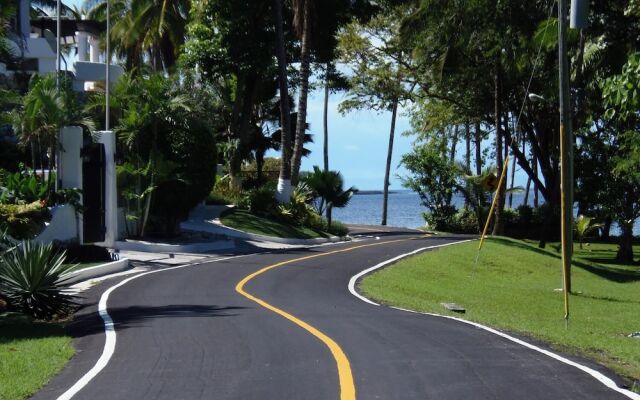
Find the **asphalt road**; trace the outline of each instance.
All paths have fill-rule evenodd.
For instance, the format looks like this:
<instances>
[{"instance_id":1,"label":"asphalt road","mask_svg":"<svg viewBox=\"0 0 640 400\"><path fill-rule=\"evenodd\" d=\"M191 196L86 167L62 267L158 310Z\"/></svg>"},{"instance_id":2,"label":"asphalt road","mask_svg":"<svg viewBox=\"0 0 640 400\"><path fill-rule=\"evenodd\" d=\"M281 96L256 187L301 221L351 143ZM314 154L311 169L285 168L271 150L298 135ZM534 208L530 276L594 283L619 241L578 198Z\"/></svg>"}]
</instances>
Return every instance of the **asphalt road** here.
<instances>
[{"instance_id":1,"label":"asphalt road","mask_svg":"<svg viewBox=\"0 0 640 400\"><path fill-rule=\"evenodd\" d=\"M375 264L421 247L451 242L461 238L425 237L415 232L378 232L373 227L361 227L361 234L375 236L350 243L295 251L250 255L141 276L112 292L107 309L115 322L117 337L115 352L105 368L72 398L97 400L106 399L297 399L306 400L345 399L344 361L341 368L328 344L288 317L301 321L334 343L346 357L357 399L625 399L582 371L483 330L451 320L374 306L357 299L346 288L351 276ZM77 354L61 373L33 399L54 399L67 390L89 370L100 356L105 342L103 323L96 311L100 295L119 280L109 280L85 293L87 305L79 312L72 326ZM242 279L265 267L286 262L249 279L241 290L265 303L261 304L240 294L235 288ZM281 311L286 317L266 308L264 304Z\"/></svg>"}]
</instances>

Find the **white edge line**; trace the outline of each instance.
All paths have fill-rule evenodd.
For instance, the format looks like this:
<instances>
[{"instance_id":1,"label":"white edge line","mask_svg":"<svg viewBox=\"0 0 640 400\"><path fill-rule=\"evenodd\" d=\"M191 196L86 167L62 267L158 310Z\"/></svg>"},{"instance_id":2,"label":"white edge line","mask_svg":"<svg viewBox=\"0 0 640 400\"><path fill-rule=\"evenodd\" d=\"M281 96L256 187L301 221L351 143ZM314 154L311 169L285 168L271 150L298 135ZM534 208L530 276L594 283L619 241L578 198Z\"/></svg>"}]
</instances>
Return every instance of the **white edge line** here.
<instances>
[{"instance_id":1,"label":"white edge line","mask_svg":"<svg viewBox=\"0 0 640 400\"><path fill-rule=\"evenodd\" d=\"M576 368L588 374L603 384L610 389L622 394L633 400L640 400L640 395L627 389L619 387L613 380L601 373L591 368L568 359L560 355L534 345L487 326L467 320L451 316L425 312L421 312L392 306L390 308L411 313L443 318L452 320L467 324L494 334L520 345L543 354L556 360ZM348 288L352 295L365 302L377 306L381 305L374 302L358 293L355 288L356 282L362 277L376 270L384 267L399 260L416 254L423 251L471 241L477 239L472 239L439 245L423 247L408 253L402 254L393 258L380 263L372 267L368 268L353 276L348 283Z\"/></svg>"},{"instance_id":2,"label":"white edge line","mask_svg":"<svg viewBox=\"0 0 640 400\"><path fill-rule=\"evenodd\" d=\"M126 279L106 290L102 295L99 302L98 312L104 323L105 342L102 354L93 367L84 375L69 389L57 398L57 400L70 400L106 367L112 356L115 350L116 342L116 333L113 320L107 310L107 303L110 295L113 291L135 279L155 273L190 267L198 265L228 260L230 259L249 256L254 254L239 255L221 258L165 268L141 273L132 277Z\"/></svg>"}]
</instances>

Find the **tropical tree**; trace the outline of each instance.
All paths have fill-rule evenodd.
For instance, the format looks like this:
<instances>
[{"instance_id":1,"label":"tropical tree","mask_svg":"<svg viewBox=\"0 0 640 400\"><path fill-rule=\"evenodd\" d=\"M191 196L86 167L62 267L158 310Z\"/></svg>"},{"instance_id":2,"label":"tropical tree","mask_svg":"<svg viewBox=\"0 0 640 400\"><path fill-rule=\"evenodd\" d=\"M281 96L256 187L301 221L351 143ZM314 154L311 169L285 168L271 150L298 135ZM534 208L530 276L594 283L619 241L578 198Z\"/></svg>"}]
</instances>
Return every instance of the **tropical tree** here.
<instances>
[{"instance_id":1,"label":"tropical tree","mask_svg":"<svg viewBox=\"0 0 640 400\"><path fill-rule=\"evenodd\" d=\"M172 118L180 110L190 111L186 96L182 94L171 95L169 88L170 81L159 75L153 75L143 78L132 78L121 84L122 91L119 95L125 98L120 100L129 105L125 109L119 125L115 129L116 133L130 155L137 160L137 167L140 172L139 178L146 175L149 182L143 190L139 182L138 196L146 202L141 210L139 236L145 235L151 209L153 193L161 182L171 179L176 167L163 156L161 148L167 141L161 139L161 135L166 133L166 127L174 122Z\"/></svg>"},{"instance_id":2,"label":"tropical tree","mask_svg":"<svg viewBox=\"0 0 640 400\"><path fill-rule=\"evenodd\" d=\"M169 1L165 0L116 0L110 2L111 18L113 22L112 35L112 41L115 53L125 60L127 69L140 68L146 60L154 70L170 71L176 63L180 48L184 44L186 26L191 4L190 0ZM85 7L89 9L87 18L106 21L106 0L86 0Z\"/></svg>"},{"instance_id":3,"label":"tropical tree","mask_svg":"<svg viewBox=\"0 0 640 400\"><path fill-rule=\"evenodd\" d=\"M276 91L276 82L277 70L274 64L273 50L276 42L271 16L271 2L266 0L246 2L232 2L220 0L204 0L193 5L191 12L191 19L187 29L188 38L183 56L184 65L195 69L197 66L203 80L224 87L229 106L227 114L223 116L227 124L227 135L237 142L230 155L229 165L230 185L235 188L239 188L241 183L240 176L242 161L250 154L251 124L255 122L255 114L258 104L273 97Z\"/></svg>"},{"instance_id":4,"label":"tropical tree","mask_svg":"<svg viewBox=\"0 0 640 400\"><path fill-rule=\"evenodd\" d=\"M32 146L32 166L36 167L36 158L40 158L40 167L44 171L45 166L44 157L48 153L47 168L54 169L56 153L58 149L58 140L60 129L65 126L80 126L90 131L94 129L94 124L81 107L68 79L62 79L60 86L57 90L55 75L51 74L42 77L35 74L31 79L30 88L23 98L21 107L13 112L13 127L23 144Z\"/></svg>"},{"instance_id":5,"label":"tropical tree","mask_svg":"<svg viewBox=\"0 0 640 400\"><path fill-rule=\"evenodd\" d=\"M401 18L410 9L406 7L396 7L379 14L366 23L354 22L345 28L339 37L341 60L351 67L353 74L349 83L348 98L340 104L341 113L361 109L391 112L391 122L383 188L382 226L387 224L388 193L397 115L399 106L412 98L415 82L412 78L412 72L415 68L409 49L401 39L399 32Z\"/></svg>"},{"instance_id":6,"label":"tropical tree","mask_svg":"<svg viewBox=\"0 0 640 400\"><path fill-rule=\"evenodd\" d=\"M577 237L579 241L579 245L580 249L583 249L583 243L585 238L592 232L604 226L603 224L594 222L593 218L582 215L579 215L575 222L575 232Z\"/></svg>"},{"instance_id":7,"label":"tropical tree","mask_svg":"<svg viewBox=\"0 0 640 400\"><path fill-rule=\"evenodd\" d=\"M313 192L314 197L319 199L317 206L318 213L322 215L326 212L327 216L328 228L331 229L332 219L332 209L346 207L353 195L358 191L355 187L351 187L345 190L343 177L338 171L326 171L322 170L317 166L313 166L313 172L305 175L302 180Z\"/></svg>"},{"instance_id":8,"label":"tropical tree","mask_svg":"<svg viewBox=\"0 0 640 400\"><path fill-rule=\"evenodd\" d=\"M291 196L291 131L291 121L290 117L287 72L287 61L285 47L284 22L283 17L282 4L282 0L274 0L274 8L276 32L276 55L278 63L278 80L280 116L282 137L281 156L281 162L276 197L280 203L288 203Z\"/></svg>"}]
</instances>

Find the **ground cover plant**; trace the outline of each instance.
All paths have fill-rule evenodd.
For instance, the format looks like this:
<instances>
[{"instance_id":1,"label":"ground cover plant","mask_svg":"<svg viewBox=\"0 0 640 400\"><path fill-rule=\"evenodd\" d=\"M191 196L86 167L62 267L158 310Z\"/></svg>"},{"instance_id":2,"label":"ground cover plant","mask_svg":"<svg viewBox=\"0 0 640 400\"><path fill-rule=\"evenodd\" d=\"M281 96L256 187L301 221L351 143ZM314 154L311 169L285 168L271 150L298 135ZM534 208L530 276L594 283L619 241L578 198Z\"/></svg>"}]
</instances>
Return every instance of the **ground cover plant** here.
<instances>
[{"instance_id":1,"label":"ground cover plant","mask_svg":"<svg viewBox=\"0 0 640 400\"><path fill-rule=\"evenodd\" d=\"M35 321L24 315L13 313L4 313L0 311L0 399L6 399L19 400L28 398L47 383L51 377L61 370L74 353L71 343L72 338L65 333L65 324L60 322L51 322Z\"/></svg>"},{"instance_id":2,"label":"ground cover plant","mask_svg":"<svg viewBox=\"0 0 640 400\"><path fill-rule=\"evenodd\" d=\"M452 302L465 306L466 314L457 316L545 341L555 348L588 357L609 367L626 377L637 386L640 379L640 348L637 340L627 336L638 329L638 316L640 312L640 271L635 267L610 266L580 251L576 256L572 272L574 293L570 296L571 318L567 326L563 318L563 300L561 292L555 290L561 287L560 258L554 251L543 250L524 242L505 238L495 238L487 241L477 265L473 263L477 254L477 242L466 243L422 254L405 260L365 278L360 288L368 296L384 303L410 309L452 315L439 303ZM595 246L598 251L615 253L615 244L608 249ZM635 252L640 255L640 247L636 245Z\"/></svg>"},{"instance_id":3,"label":"ground cover plant","mask_svg":"<svg viewBox=\"0 0 640 400\"><path fill-rule=\"evenodd\" d=\"M325 232L317 231L307 227L294 225L267 217L253 214L248 211L237 209L225 214L221 218L222 223L227 226L243 231L262 235L286 238L291 238L308 239L326 237L329 235Z\"/></svg>"}]
</instances>

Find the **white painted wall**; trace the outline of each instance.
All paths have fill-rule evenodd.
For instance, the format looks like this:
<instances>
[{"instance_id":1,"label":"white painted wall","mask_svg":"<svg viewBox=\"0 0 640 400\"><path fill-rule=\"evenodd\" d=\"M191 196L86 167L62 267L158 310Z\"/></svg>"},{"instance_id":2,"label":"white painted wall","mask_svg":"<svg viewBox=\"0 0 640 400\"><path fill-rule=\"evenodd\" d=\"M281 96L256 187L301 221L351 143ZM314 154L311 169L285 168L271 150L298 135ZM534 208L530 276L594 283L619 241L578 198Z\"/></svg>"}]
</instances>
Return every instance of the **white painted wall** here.
<instances>
[{"instance_id":1,"label":"white painted wall","mask_svg":"<svg viewBox=\"0 0 640 400\"><path fill-rule=\"evenodd\" d=\"M72 206L65 204L66 205L57 206L51 209L52 218L41 234L33 240L42 243L49 243L57 241L63 242L68 241L77 241L81 225L81 221L76 215L74 208Z\"/></svg>"},{"instance_id":2,"label":"white painted wall","mask_svg":"<svg viewBox=\"0 0 640 400\"><path fill-rule=\"evenodd\" d=\"M96 133L99 135L98 143L104 144L105 156L105 224L106 226L105 241L97 244L106 247L113 248L118 235L118 220L117 197L117 184L116 179L115 156L116 145L115 134L113 131L100 131Z\"/></svg>"},{"instance_id":3,"label":"white painted wall","mask_svg":"<svg viewBox=\"0 0 640 400\"><path fill-rule=\"evenodd\" d=\"M81 127L64 127L60 133L60 143L61 147L60 158L60 170L58 173L63 188L77 188L82 189L82 160L80 156L80 152L83 144L83 132Z\"/></svg>"}]
</instances>

